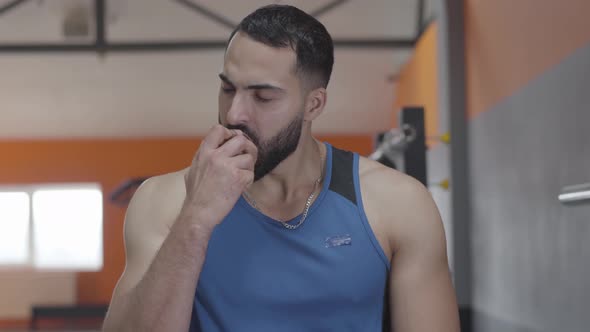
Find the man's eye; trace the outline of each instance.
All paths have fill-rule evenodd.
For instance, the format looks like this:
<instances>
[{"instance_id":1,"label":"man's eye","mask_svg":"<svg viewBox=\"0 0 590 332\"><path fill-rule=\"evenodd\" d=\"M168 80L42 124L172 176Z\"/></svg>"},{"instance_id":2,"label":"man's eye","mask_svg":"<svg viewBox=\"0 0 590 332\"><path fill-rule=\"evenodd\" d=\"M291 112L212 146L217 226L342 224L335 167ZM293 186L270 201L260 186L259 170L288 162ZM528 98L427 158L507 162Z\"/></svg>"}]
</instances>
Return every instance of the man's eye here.
<instances>
[{"instance_id":1,"label":"man's eye","mask_svg":"<svg viewBox=\"0 0 590 332\"><path fill-rule=\"evenodd\" d=\"M236 90L232 87L228 87L222 86L222 91L224 91L226 93L230 93L235 91Z\"/></svg>"},{"instance_id":2,"label":"man's eye","mask_svg":"<svg viewBox=\"0 0 590 332\"><path fill-rule=\"evenodd\" d=\"M270 98L265 98L259 95L255 95L256 100L258 100L260 102L269 102L273 100Z\"/></svg>"}]
</instances>

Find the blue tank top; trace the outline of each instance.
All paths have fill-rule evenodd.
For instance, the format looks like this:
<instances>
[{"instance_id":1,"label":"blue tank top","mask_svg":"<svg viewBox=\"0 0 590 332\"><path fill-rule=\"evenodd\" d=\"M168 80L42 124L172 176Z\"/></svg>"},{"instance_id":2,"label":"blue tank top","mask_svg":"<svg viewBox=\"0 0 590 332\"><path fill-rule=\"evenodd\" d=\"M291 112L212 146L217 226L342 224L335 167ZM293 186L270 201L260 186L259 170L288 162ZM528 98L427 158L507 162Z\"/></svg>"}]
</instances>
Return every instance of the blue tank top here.
<instances>
[{"instance_id":1,"label":"blue tank top","mask_svg":"<svg viewBox=\"0 0 590 332\"><path fill-rule=\"evenodd\" d=\"M358 171L359 158L357 154L337 149L326 143L327 151L325 180L320 194L310 208L306 221L298 229L290 230L252 207L242 196L225 219L212 233L195 295L190 331L214 332L218 331L247 332L281 331L288 332L319 331L351 331L380 332L384 327L384 304L389 262L368 223L361 200ZM295 224L300 220L299 216L288 222Z\"/></svg>"}]
</instances>

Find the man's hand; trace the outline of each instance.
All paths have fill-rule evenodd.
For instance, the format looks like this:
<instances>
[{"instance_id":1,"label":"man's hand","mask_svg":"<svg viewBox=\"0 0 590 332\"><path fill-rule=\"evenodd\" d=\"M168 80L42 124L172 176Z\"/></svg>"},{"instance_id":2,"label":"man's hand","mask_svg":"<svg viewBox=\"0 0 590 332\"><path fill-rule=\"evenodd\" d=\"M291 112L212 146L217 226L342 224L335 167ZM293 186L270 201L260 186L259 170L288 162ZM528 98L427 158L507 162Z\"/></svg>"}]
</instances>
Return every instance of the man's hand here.
<instances>
[{"instance_id":1,"label":"man's hand","mask_svg":"<svg viewBox=\"0 0 590 332\"><path fill-rule=\"evenodd\" d=\"M257 148L240 130L230 130L220 125L216 125L208 132L194 158L191 167L185 176L186 196L181 214L192 216L196 214L203 217L193 219L208 223L204 226L212 228L222 221L225 216L229 213L245 189L253 182L254 174L254 167L257 156Z\"/></svg>"}]
</instances>

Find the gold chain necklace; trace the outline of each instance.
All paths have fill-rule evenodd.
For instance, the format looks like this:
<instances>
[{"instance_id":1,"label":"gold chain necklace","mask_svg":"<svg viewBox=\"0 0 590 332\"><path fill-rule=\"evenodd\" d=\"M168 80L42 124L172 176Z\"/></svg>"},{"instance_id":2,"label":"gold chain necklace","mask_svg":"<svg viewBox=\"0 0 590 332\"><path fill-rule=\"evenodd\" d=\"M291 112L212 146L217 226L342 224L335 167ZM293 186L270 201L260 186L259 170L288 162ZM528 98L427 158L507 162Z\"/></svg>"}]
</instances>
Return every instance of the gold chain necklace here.
<instances>
[{"instance_id":1,"label":"gold chain necklace","mask_svg":"<svg viewBox=\"0 0 590 332\"><path fill-rule=\"evenodd\" d=\"M301 226L306 219L307 216L316 191L318 186L321 182L323 175L323 166L324 162L320 151L320 157L321 165L320 169L322 170L320 176L314 183L314 188L309 196L306 201L305 207L303 211L302 216L298 223L294 225L292 225L286 222L276 220L286 228L290 230L294 230ZM243 195L250 204L257 210L262 213L264 212L258 207L258 205L255 200L245 191L244 191Z\"/></svg>"}]
</instances>

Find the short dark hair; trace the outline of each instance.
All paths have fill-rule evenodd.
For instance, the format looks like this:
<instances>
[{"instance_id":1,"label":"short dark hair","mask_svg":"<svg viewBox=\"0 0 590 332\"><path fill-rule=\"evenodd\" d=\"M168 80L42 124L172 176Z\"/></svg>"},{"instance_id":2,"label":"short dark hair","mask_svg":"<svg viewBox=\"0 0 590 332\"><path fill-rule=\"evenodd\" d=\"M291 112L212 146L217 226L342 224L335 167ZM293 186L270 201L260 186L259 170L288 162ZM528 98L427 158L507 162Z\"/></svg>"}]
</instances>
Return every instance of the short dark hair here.
<instances>
[{"instance_id":1,"label":"short dark hair","mask_svg":"<svg viewBox=\"0 0 590 332\"><path fill-rule=\"evenodd\" d=\"M242 32L254 40L275 48L291 47L296 53L296 72L311 83L314 88L327 87L330 79L334 61L334 50L332 38L323 24L310 15L295 7L287 5L269 5L260 8L245 17L231 34L228 41L228 45L237 32Z\"/></svg>"}]
</instances>

